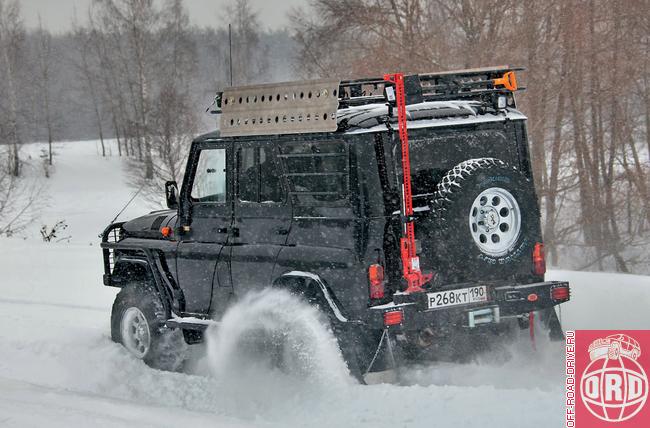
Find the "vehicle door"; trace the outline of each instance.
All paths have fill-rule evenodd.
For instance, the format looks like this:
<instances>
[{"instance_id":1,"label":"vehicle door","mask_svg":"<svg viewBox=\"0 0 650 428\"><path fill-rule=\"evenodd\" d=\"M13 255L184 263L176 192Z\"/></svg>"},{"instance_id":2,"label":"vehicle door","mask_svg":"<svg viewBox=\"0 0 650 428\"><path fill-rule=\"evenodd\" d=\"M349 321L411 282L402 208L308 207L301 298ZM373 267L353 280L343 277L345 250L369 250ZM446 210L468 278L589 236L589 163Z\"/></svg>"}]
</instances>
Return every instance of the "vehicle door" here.
<instances>
[{"instance_id":1,"label":"vehicle door","mask_svg":"<svg viewBox=\"0 0 650 428\"><path fill-rule=\"evenodd\" d=\"M265 141L235 142L235 168L236 172L234 206L233 241L231 249L231 268L233 284L237 295L243 294L246 290L263 288L270 285L274 264L281 247L285 245L288 237L292 218L291 207L288 201L286 189L278 160L278 148L274 142Z\"/></svg>"},{"instance_id":2,"label":"vehicle door","mask_svg":"<svg viewBox=\"0 0 650 428\"><path fill-rule=\"evenodd\" d=\"M230 285L230 277L227 245L232 223L232 167L232 142L207 142L198 144L192 152L187 173L190 177L185 182L183 209L188 212L181 214L181 225L184 229L178 248L177 261L178 283L184 294L186 314L204 315L210 311L213 300L227 298L228 292L220 293L219 297L213 295L213 290L225 291L217 288L221 284L226 290Z\"/></svg>"}]
</instances>

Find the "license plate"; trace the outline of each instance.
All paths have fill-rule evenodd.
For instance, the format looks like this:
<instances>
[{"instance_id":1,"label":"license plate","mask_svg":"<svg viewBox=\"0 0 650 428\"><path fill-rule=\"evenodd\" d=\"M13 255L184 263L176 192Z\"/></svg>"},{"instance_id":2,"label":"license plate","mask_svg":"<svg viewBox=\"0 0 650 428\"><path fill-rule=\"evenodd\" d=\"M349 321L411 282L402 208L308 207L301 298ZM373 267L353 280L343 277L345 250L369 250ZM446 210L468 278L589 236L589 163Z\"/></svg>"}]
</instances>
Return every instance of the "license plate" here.
<instances>
[{"instance_id":1,"label":"license plate","mask_svg":"<svg viewBox=\"0 0 650 428\"><path fill-rule=\"evenodd\" d=\"M488 299L487 286L477 286L466 288L446 291L430 293L427 294L428 298L428 305L429 309L467 304L479 302L486 302Z\"/></svg>"}]
</instances>

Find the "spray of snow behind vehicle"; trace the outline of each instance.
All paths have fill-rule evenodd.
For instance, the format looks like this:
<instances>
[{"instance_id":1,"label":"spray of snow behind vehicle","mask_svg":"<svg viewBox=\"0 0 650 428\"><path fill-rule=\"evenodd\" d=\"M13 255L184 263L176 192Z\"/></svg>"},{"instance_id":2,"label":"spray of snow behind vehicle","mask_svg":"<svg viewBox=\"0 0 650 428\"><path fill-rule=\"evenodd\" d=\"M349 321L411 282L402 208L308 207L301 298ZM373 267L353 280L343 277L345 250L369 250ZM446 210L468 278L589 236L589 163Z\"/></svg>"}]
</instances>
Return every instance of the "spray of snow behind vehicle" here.
<instances>
[{"instance_id":1,"label":"spray of snow behind vehicle","mask_svg":"<svg viewBox=\"0 0 650 428\"><path fill-rule=\"evenodd\" d=\"M274 377L273 381L325 386L345 385L353 382L343 360L337 343L325 319L316 308L283 290L266 289L260 292L248 294L226 312L219 326L207 332L208 359L212 374L218 379L227 382L232 376L234 385L245 385L247 379L259 386L262 377Z\"/></svg>"},{"instance_id":2,"label":"spray of snow behind vehicle","mask_svg":"<svg viewBox=\"0 0 650 428\"><path fill-rule=\"evenodd\" d=\"M528 329L517 331L509 342L495 342L491 348L477 354L464 363L440 361L412 366L403 371L400 384L428 386L432 385L477 386L490 386L502 389L513 389L525 387L538 388L544 390L556 390L563 384L564 366L564 342L551 342L546 330L537 323L535 327L536 347L531 342Z\"/></svg>"}]
</instances>

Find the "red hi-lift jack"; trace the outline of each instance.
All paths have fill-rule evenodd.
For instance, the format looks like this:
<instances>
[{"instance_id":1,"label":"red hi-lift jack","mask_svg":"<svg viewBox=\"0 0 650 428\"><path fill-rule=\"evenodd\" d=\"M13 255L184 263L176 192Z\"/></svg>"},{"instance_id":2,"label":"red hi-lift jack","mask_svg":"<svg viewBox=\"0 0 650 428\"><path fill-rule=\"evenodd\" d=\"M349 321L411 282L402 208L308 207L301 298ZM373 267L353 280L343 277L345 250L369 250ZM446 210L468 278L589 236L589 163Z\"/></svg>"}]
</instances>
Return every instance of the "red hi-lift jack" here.
<instances>
[{"instance_id":1,"label":"red hi-lift jack","mask_svg":"<svg viewBox=\"0 0 650 428\"><path fill-rule=\"evenodd\" d=\"M400 73L384 74L384 80L394 85L395 91L395 100L398 116L398 128L401 147L403 180L402 187L402 211L401 215L402 229L402 236L400 240L400 249L402 264L403 276L407 284L406 293L423 292L422 286L431 280L433 275L429 273L423 273L420 268L419 259L417 252L414 225L414 215L412 197L408 134L407 127L406 99L404 81L404 75Z\"/></svg>"}]
</instances>

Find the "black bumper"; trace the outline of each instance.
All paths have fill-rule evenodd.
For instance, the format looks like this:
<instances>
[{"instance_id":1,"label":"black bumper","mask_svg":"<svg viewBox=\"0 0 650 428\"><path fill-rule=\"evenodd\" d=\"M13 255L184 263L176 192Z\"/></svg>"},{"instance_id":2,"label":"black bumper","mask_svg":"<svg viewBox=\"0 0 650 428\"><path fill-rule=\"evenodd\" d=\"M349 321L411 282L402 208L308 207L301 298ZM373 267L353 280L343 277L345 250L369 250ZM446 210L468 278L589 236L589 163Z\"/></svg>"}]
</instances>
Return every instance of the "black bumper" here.
<instances>
[{"instance_id":1,"label":"black bumper","mask_svg":"<svg viewBox=\"0 0 650 428\"><path fill-rule=\"evenodd\" d=\"M568 281L547 281L543 282L521 285L491 285L487 286L488 293L487 300L479 303L464 304L429 309L429 293L396 294L391 303L369 308L369 316L368 323L374 328L384 328L384 316L386 312L403 311L402 322L398 325L390 326L407 331L412 330L420 330L426 327L450 327L454 326L473 327L486 323L498 323L501 319L514 317L549 308L570 300ZM552 290L556 288L566 288L566 295L561 298L554 298ZM466 284L457 288L480 286L485 284ZM490 316L492 320L487 321Z\"/></svg>"}]
</instances>

